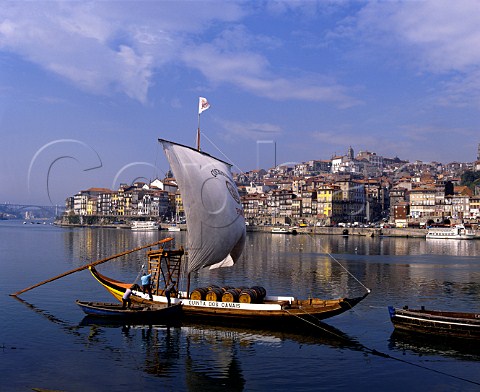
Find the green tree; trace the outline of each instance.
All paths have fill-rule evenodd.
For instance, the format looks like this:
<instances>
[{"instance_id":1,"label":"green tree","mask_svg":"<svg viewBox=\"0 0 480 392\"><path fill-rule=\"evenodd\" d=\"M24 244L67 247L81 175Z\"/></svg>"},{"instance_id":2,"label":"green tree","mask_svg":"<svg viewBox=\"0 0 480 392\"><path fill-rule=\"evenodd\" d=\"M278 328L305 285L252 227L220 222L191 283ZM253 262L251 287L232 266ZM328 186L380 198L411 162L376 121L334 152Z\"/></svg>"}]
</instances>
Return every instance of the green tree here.
<instances>
[{"instance_id":1,"label":"green tree","mask_svg":"<svg viewBox=\"0 0 480 392\"><path fill-rule=\"evenodd\" d=\"M476 172L468 170L462 174L461 179L461 185L467 186L471 189L473 190L475 185L476 181L480 180L480 172Z\"/></svg>"}]
</instances>

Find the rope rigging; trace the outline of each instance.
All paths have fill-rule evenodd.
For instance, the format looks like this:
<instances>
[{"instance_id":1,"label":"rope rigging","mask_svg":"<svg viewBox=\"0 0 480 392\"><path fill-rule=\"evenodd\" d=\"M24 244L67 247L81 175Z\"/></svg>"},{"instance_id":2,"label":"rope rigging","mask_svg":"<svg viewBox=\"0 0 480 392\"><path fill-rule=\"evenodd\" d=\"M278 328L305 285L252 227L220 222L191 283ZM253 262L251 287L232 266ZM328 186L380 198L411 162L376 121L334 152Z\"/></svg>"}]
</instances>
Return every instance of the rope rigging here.
<instances>
[{"instance_id":1,"label":"rope rigging","mask_svg":"<svg viewBox=\"0 0 480 392\"><path fill-rule=\"evenodd\" d=\"M333 260L351 277L358 283L369 293L372 291L367 287L355 276L338 260L330 253L320 244L319 244L321 248L322 251L326 254ZM310 233L306 233L313 242L314 240L313 235Z\"/></svg>"}]
</instances>

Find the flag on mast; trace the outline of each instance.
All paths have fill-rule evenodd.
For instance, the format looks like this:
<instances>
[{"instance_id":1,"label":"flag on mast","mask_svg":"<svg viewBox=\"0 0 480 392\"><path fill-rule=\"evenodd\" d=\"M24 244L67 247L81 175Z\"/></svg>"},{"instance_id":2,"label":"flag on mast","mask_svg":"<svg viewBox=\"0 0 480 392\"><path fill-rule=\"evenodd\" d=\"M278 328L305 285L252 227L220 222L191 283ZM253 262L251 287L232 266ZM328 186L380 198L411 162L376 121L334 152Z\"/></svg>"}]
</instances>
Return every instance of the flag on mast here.
<instances>
[{"instance_id":1,"label":"flag on mast","mask_svg":"<svg viewBox=\"0 0 480 392\"><path fill-rule=\"evenodd\" d=\"M199 97L199 107L198 114L200 114L204 111L208 109L210 106L210 105L207 100L207 99L203 97Z\"/></svg>"}]
</instances>

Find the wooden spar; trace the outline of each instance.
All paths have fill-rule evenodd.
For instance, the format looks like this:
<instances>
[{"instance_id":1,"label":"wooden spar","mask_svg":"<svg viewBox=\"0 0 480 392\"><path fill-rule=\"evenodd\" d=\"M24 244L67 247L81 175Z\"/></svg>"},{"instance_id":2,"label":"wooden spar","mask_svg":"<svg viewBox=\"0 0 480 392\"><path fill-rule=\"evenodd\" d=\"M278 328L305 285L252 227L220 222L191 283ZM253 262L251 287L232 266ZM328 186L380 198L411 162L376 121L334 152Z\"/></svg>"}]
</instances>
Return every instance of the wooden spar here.
<instances>
[{"instance_id":1,"label":"wooden spar","mask_svg":"<svg viewBox=\"0 0 480 392\"><path fill-rule=\"evenodd\" d=\"M187 288L186 292L187 294L187 298L190 298L190 278L191 276L189 271L188 275L187 284Z\"/></svg>"},{"instance_id":2,"label":"wooden spar","mask_svg":"<svg viewBox=\"0 0 480 392\"><path fill-rule=\"evenodd\" d=\"M150 247L164 243L174 239L170 237L166 238L147 245L146 245L114 255L94 262L72 270L66 272L49 279L41 282L29 287L9 295L11 296L17 296L32 289L53 281L74 273L88 268L108 261L140 250L145 248Z\"/></svg>"}]
</instances>

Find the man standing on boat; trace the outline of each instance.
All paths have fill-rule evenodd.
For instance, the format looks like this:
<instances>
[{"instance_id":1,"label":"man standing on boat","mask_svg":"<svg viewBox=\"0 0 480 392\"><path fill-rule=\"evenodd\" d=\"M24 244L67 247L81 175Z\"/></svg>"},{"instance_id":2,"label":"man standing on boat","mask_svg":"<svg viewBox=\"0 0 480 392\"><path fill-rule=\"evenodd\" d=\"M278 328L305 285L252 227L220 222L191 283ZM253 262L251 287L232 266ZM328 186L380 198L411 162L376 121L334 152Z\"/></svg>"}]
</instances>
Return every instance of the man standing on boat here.
<instances>
[{"instance_id":1,"label":"man standing on boat","mask_svg":"<svg viewBox=\"0 0 480 392\"><path fill-rule=\"evenodd\" d=\"M142 288L143 293L145 294L146 290L148 292L150 300L154 300L153 299L151 288L151 274L148 274L148 275L144 272L141 278Z\"/></svg>"},{"instance_id":2,"label":"man standing on boat","mask_svg":"<svg viewBox=\"0 0 480 392\"><path fill-rule=\"evenodd\" d=\"M134 285L130 286L132 287L127 288L123 296L122 297L122 309L124 309L128 306L129 309L131 306L131 300L132 290L134 289Z\"/></svg>"}]
</instances>

